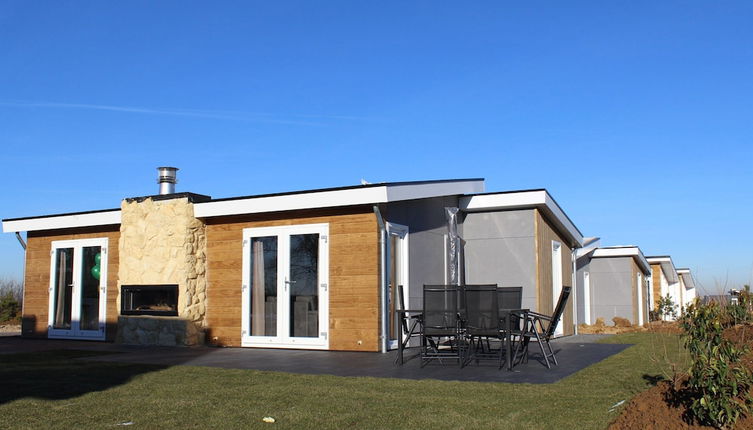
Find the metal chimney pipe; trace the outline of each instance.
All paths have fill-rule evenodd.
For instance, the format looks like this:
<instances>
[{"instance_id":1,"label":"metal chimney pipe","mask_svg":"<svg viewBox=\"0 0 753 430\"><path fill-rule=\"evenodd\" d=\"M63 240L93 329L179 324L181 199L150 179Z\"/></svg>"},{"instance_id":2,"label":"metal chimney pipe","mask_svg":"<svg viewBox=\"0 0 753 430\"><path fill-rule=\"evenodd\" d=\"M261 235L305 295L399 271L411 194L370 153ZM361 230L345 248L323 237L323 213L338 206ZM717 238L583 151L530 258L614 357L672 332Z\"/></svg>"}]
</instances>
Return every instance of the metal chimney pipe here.
<instances>
[{"instance_id":1,"label":"metal chimney pipe","mask_svg":"<svg viewBox=\"0 0 753 430\"><path fill-rule=\"evenodd\" d=\"M159 187L159 195L171 194L175 193L175 184L177 183L176 174L179 169L175 167L158 167L157 169L159 173L158 179Z\"/></svg>"}]
</instances>

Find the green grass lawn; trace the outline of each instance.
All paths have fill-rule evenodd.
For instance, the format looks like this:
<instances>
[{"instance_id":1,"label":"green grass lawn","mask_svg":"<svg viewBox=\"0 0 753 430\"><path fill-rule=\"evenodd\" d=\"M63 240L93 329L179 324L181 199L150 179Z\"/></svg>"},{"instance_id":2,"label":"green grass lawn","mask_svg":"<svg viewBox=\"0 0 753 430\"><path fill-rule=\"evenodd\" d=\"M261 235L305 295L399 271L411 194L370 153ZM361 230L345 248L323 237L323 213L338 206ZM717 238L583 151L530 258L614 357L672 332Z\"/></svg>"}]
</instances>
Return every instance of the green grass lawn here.
<instances>
[{"instance_id":1,"label":"green grass lawn","mask_svg":"<svg viewBox=\"0 0 753 430\"><path fill-rule=\"evenodd\" d=\"M604 429L620 410L609 411L613 405L647 388L658 378L671 376L671 364L685 360L677 336L642 333L612 336L606 342L636 344L622 352L554 384L545 385L401 380L396 379L354 378L184 366L165 367L72 360L93 353L78 351L60 351L0 356L0 428L66 429L161 428L197 429L216 428L388 429L393 428L463 429L492 428L577 429ZM261 422L264 416L275 417L275 424Z\"/></svg>"}]
</instances>

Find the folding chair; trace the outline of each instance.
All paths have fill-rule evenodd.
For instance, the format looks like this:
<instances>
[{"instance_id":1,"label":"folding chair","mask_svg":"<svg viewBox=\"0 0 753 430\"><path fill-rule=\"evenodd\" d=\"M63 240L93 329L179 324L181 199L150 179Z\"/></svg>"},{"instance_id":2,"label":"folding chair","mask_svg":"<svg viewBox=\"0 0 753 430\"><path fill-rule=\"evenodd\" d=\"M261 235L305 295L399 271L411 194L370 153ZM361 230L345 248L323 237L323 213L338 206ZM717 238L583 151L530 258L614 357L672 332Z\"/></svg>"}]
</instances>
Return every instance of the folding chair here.
<instances>
[{"instance_id":1,"label":"folding chair","mask_svg":"<svg viewBox=\"0 0 753 430\"><path fill-rule=\"evenodd\" d=\"M535 337L542 351L547 368L551 368L549 359L552 359L554 366L558 364L553 350L550 341L564 313L565 307L571 291L571 286L565 286L562 290L553 314L550 316L535 312L526 312L526 319L521 335L524 339L515 346L514 359L517 360L521 344L523 356L527 357L529 341Z\"/></svg>"}]
</instances>

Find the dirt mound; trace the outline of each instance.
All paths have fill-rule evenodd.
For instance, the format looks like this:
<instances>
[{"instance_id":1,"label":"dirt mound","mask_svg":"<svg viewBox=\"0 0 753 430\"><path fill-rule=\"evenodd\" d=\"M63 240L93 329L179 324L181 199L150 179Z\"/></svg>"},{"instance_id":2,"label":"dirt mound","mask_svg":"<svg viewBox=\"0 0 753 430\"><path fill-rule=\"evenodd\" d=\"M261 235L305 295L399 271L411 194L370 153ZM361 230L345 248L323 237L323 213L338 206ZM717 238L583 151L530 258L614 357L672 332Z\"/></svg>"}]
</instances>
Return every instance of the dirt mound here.
<instances>
[{"instance_id":1,"label":"dirt mound","mask_svg":"<svg viewBox=\"0 0 753 430\"><path fill-rule=\"evenodd\" d=\"M684 380L677 381L677 383L677 391L668 381L662 381L656 386L635 396L625 408L620 415L610 426L609 430L627 430L647 428L672 430L681 429L713 429L713 427L703 426L696 423L691 423L685 415L687 401L687 393L683 389ZM738 325L725 330L723 336L739 345L746 345L753 349L753 325ZM753 429L753 413L748 416L742 417L737 421L734 429ZM679 330L676 324L657 324L651 323L651 330ZM743 357L742 362L747 368L753 370L753 350Z\"/></svg>"},{"instance_id":2,"label":"dirt mound","mask_svg":"<svg viewBox=\"0 0 753 430\"><path fill-rule=\"evenodd\" d=\"M681 334L682 330L677 322L661 321L653 321L649 323L648 329L652 332L672 334Z\"/></svg>"}]
</instances>

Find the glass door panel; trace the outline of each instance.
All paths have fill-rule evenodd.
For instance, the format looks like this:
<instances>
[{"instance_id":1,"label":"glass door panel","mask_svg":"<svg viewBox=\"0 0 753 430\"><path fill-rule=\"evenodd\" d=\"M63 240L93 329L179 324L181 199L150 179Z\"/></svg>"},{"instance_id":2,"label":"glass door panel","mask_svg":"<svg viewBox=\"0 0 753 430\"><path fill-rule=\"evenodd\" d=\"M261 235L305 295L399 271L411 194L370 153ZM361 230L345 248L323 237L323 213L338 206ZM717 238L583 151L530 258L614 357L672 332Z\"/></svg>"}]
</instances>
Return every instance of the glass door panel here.
<instances>
[{"instance_id":1,"label":"glass door panel","mask_svg":"<svg viewBox=\"0 0 753 430\"><path fill-rule=\"evenodd\" d=\"M277 237L256 237L251 239L251 258L250 265L251 269L250 284L251 291L250 322L250 332L252 336L277 336L277 296L278 246Z\"/></svg>"},{"instance_id":2,"label":"glass door panel","mask_svg":"<svg viewBox=\"0 0 753 430\"><path fill-rule=\"evenodd\" d=\"M318 259L319 243L319 234L290 235L290 269L289 290L290 328L289 337L318 337L319 303L318 293L319 287Z\"/></svg>"},{"instance_id":3,"label":"glass door panel","mask_svg":"<svg viewBox=\"0 0 753 430\"><path fill-rule=\"evenodd\" d=\"M101 274L101 247L97 246L83 248L83 259L80 283L81 287L80 302L80 329L83 330L95 331L99 329L100 288Z\"/></svg>"},{"instance_id":4,"label":"glass door panel","mask_svg":"<svg viewBox=\"0 0 753 430\"><path fill-rule=\"evenodd\" d=\"M73 248L62 248L55 251L55 268L53 276L53 280L52 299L54 303L53 308L53 320L52 327L56 329L66 330L70 330L72 326L73 283Z\"/></svg>"}]
</instances>

